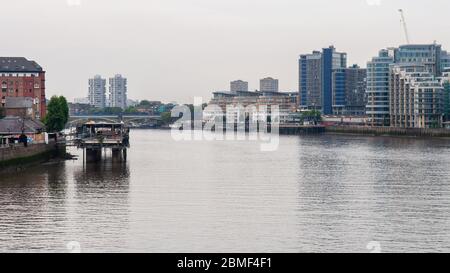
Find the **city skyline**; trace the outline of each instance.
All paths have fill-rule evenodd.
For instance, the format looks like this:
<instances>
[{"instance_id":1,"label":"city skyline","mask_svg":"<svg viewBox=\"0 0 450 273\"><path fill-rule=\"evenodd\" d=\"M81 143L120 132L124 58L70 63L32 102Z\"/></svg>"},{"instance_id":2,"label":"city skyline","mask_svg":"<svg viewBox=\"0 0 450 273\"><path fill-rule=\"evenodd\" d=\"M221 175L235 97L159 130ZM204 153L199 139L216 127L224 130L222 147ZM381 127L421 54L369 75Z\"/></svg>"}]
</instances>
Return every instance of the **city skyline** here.
<instances>
[{"instance_id":1,"label":"city skyline","mask_svg":"<svg viewBox=\"0 0 450 273\"><path fill-rule=\"evenodd\" d=\"M63 0L46 0L40 1L21 0L3 4L11 12L4 15L0 20L3 24L14 23L14 31L5 28L5 36L10 37L3 47L3 56L20 56L39 61L48 71L48 96L61 93L72 100L85 90L85 80L100 70L110 76L121 70L130 80L130 97L141 100L149 97L160 100L190 103L194 96L210 97L211 91L227 89L230 79L251 79L249 86L258 86L258 80L268 75L280 80L280 90L298 91L297 72L297 59L300 54L333 44L342 51L350 53L348 64L357 64L362 67L382 48L406 44L397 8L405 9L412 43L431 43L435 40L442 45L450 45L450 38L444 33L450 23L441 19L450 6L449 2L437 0L432 6L423 1L379 1L351 0L345 5L326 0L314 1L234 1L194 1L189 4L177 0L167 1L147 1L135 0L133 4L101 0L70 2ZM46 18L33 23L13 16L19 9L23 14L22 18L29 18L35 9L42 10ZM426 12L433 12L434 16L423 20L418 19ZM25 37L17 35L26 29L29 34ZM37 42L30 47L29 39ZM62 61L69 64L65 70ZM118 16L128 20L117 20ZM321 24L310 24L318 20ZM194 80L203 77L203 81ZM121 33L118 38L114 33ZM28 8L21 10L25 4ZM54 24L55 19L61 23ZM176 65L182 62L183 66Z\"/></svg>"},{"instance_id":2,"label":"city skyline","mask_svg":"<svg viewBox=\"0 0 450 273\"><path fill-rule=\"evenodd\" d=\"M450 253L450 41L449 0L186 0L16 0L3 2L0 65L0 253L142 253L150 256L149 267L189 272L275 272L301 268L301 253ZM285 257L281 253L300 253Z\"/></svg>"}]
</instances>

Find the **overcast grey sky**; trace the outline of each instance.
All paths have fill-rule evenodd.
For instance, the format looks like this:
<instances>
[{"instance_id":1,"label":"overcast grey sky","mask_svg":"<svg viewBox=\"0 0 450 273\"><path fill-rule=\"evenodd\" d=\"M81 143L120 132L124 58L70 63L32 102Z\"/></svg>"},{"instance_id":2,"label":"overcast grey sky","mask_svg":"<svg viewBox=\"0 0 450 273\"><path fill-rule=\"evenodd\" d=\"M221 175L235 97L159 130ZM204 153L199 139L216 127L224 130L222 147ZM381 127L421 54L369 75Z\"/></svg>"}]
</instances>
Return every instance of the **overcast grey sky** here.
<instances>
[{"instance_id":1,"label":"overcast grey sky","mask_svg":"<svg viewBox=\"0 0 450 273\"><path fill-rule=\"evenodd\" d=\"M210 99L212 91L228 89L229 80L240 79L249 81L251 89L257 89L259 79L268 76L280 78L280 89L287 91L297 91L297 55L334 44L341 51L349 53L349 62L362 65L381 48L403 44L405 40L399 19L398 8L405 9L412 41L416 43L430 43L436 40L450 50L450 21L448 17L450 1L446 0L224 0L0 0L2 12L0 19L2 40L1 47L1 56L22 56L35 60L47 70L47 95L62 94L70 98L87 96L87 79L97 73L107 78L119 72L129 78L129 98L174 101L181 103L192 103L194 95Z\"/></svg>"}]
</instances>

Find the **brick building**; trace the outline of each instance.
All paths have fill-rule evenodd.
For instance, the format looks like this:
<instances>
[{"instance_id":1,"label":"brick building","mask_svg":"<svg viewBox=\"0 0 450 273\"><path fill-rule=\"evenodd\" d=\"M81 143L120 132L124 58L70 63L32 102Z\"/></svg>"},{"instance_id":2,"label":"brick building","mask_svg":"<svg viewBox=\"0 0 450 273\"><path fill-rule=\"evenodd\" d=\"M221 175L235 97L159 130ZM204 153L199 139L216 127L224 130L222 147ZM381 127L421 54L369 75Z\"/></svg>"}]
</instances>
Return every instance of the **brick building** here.
<instances>
[{"instance_id":1,"label":"brick building","mask_svg":"<svg viewBox=\"0 0 450 273\"><path fill-rule=\"evenodd\" d=\"M38 119L43 119L46 114L45 78L45 72L42 67L35 62L22 57L0 57L0 76L1 98L1 106L5 108L6 101L6 97L19 97L32 98L35 105L36 112L34 116Z\"/></svg>"}]
</instances>

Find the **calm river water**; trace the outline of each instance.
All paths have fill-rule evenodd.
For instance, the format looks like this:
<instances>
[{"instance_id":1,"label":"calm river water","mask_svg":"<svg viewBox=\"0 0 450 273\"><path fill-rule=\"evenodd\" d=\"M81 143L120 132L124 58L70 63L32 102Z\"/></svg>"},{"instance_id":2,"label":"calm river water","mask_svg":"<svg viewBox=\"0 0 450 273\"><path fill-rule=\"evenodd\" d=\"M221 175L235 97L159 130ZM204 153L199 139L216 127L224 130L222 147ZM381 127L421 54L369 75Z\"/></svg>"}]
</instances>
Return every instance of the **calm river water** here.
<instances>
[{"instance_id":1,"label":"calm river water","mask_svg":"<svg viewBox=\"0 0 450 273\"><path fill-rule=\"evenodd\" d=\"M68 244L85 252L103 251L110 252L369 252L367 245L373 241L385 252L450 252L450 140L436 140L397 138L344 136L282 136L277 152L260 152L260 143L239 141L209 142L205 141L175 142L168 131L144 130L133 131L127 163L113 162L109 157L101 163L89 163L84 166L82 160L37 166L17 175L4 175L0 177L0 252L69 252ZM82 155L81 151L69 150L74 154Z\"/></svg>"}]
</instances>

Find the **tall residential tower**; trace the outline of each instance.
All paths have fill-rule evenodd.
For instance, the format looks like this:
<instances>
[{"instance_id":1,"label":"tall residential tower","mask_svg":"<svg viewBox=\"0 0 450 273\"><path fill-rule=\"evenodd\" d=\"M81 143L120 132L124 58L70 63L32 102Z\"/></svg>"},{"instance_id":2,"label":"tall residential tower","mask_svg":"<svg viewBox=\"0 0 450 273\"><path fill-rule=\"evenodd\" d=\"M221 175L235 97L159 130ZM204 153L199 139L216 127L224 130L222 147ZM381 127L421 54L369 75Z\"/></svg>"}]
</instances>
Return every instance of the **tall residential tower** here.
<instances>
[{"instance_id":1,"label":"tall residential tower","mask_svg":"<svg viewBox=\"0 0 450 273\"><path fill-rule=\"evenodd\" d=\"M89 93L88 91L89 104L98 108L105 108L106 106L106 80L100 77L102 76L98 75L97 75L93 78L89 79Z\"/></svg>"},{"instance_id":2,"label":"tall residential tower","mask_svg":"<svg viewBox=\"0 0 450 273\"><path fill-rule=\"evenodd\" d=\"M368 114L369 125L374 126L391 126L390 107L390 95L392 86L390 86L389 81L390 74L395 66L402 65L420 65L433 77L438 77L442 76L442 72L447 63L448 54L441 49L441 45L435 43L431 44L415 44L403 45L398 48L394 48L384 49L380 51L378 56L369 61L367 65L367 92L368 102L366 108L367 116Z\"/></svg>"},{"instance_id":3,"label":"tall residential tower","mask_svg":"<svg viewBox=\"0 0 450 273\"><path fill-rule=\"evenodd\" d=\"M111 108L112 107L116 107L124 109L127 107L127 79L123 77L119 74L117 74L114 78L110 78L109 81L109 89L110 95L109 93L110 98L109 100Z\"/></svg>"},{"instance_id":4,"label":"tall residential tower","mask_svg":"<svg viewBox=\"0 0 450 273\"><path fill-rule=\"evenodd\" d=\"M334 70L333 75L333 86L332 90L333 98L333 115L359 116L365 115L366 101L366 84L367 70L359 67L358 65L352 65L354 66Z\"/></svg>"},{"instance_id":5,"label":"tall residential tower","mask_svg":"<svg viewBox=\"0 0 450 273\"><path fill-rule=\"evenodd\" d=\"M390 99L389 77L390 73L390 67L394 62L394 49L382 49L377 56L367 63L367 87L366 91L367 95L367 100L366 113L368 116L369 125L374 126L389 126L390 122L390 111L389 107Z\"/></svg>"},{"instance_id":6,"label":"tall residential tower","mask_svg":"<svg viewBox=\"0 0 450 273\"><path fill-rule=\"evenodd\" d=\"M437 128L442 126L444 106L443 103L444 88L440 80L429 72L425 64L399 64L392 66L390 76L390 125L394 127L407 128Z\"/></svg>"},{"instance_id":7,"label":"tall residential tower","mask_svg":"<svg viewBox=\"0 0 450 273\"><path fill-rule=\"evenodd\" d=\"M333 74L335 70L346 68L347 62L347 54L337 52L333 45L322 49L322 51L315 51L311 54L305 54L300 56L299 63L299 84L300 102L301 106L309 108L320 109L324 114L328 115L333 113Z\"/></svg>"}]
</instances>

